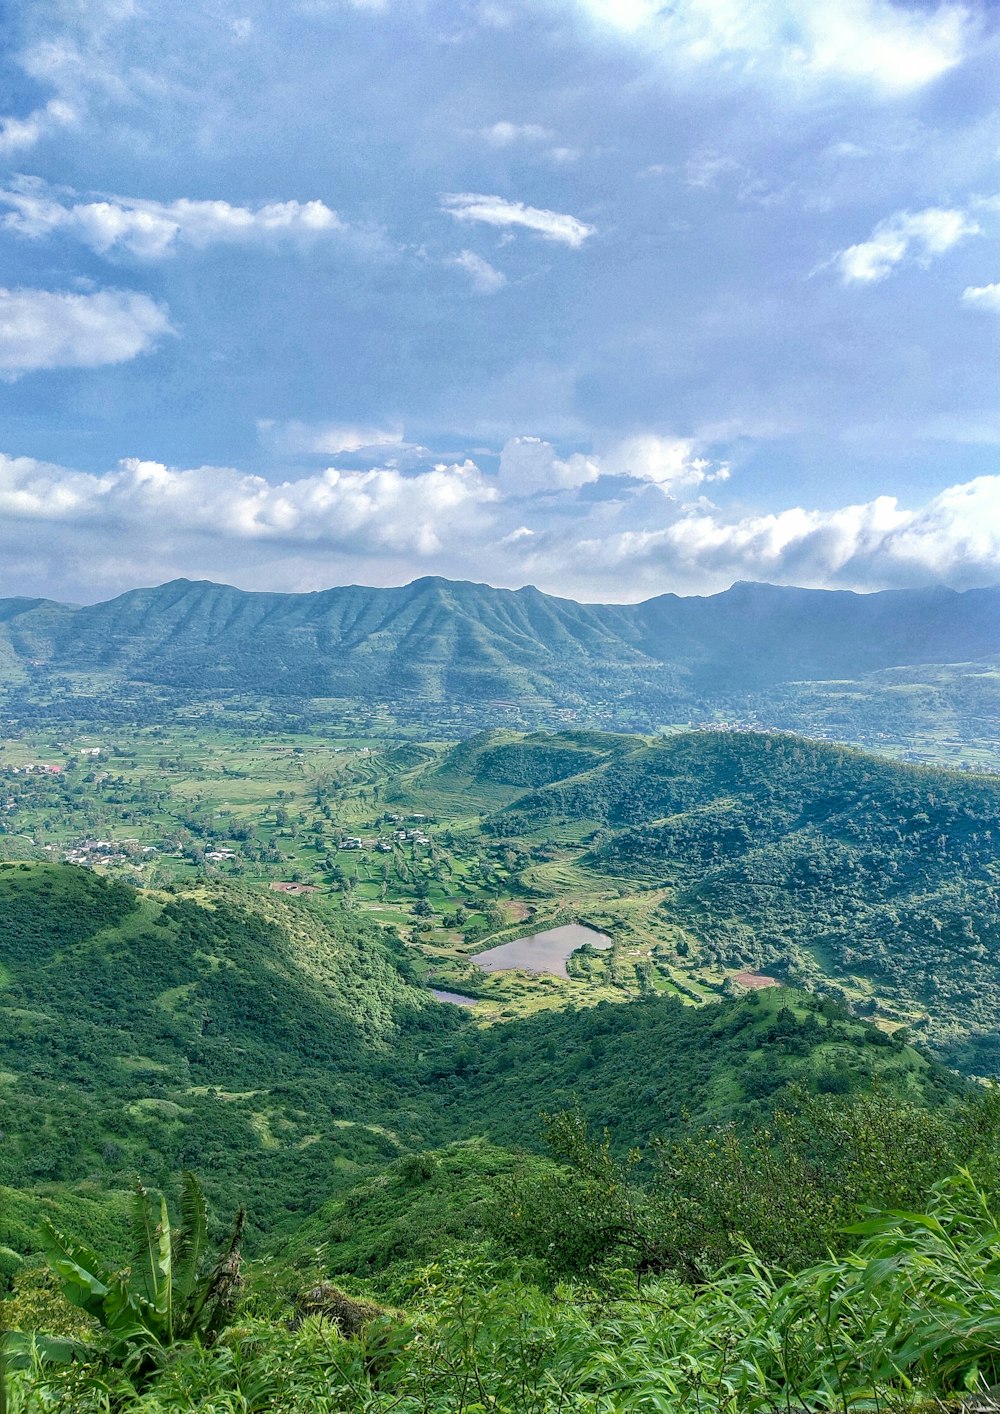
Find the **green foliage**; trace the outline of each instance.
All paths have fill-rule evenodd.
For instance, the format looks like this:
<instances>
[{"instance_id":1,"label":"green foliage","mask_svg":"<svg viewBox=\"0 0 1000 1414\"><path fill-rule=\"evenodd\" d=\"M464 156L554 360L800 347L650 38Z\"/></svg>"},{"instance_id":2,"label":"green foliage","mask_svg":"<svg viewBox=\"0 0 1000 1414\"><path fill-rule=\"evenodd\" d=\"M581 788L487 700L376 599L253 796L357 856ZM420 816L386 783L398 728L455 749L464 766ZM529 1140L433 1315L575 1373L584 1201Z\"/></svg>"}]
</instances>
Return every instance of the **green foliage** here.
<instances>
[{"instance_id":1,"label":"green foliage","mask_svg":"<svg viewBox=\"0 0 1000 1414\"><path fill-rule=\"evenodd\" d=\"M519 1176L527 1177L560 1172L551 1160L498 1147L478 1138L437 1150L408 1155L326 1203L317 1212L304 1220L281 1248L282 1257L302 1272L324 1271L376 1283L378 1290L394 1300L404 1298L414 1268L450 1256L476 1256L491 1245L507 1188Z\"/></svg>"},{"instance_id":2,"label":"green foliage","mask_svg":"<svg viewBox=\"0 0 1000 1414\"><path fill-rule=\"evenodd\" d=\"M156 1414L198 1408L224 1414L258 1414L279 1409L288 1414L327 1414L348 1409L374 1414L497 1414L549 1414L576 1409L612 1414L651 1409L667 1414L762 1414L842 1414L874 1408L903 1414L960 1407L960 1399L998 1379L1000 1343L1000 1226L967 1173L938 1184L925 1211L876 1213L855 1227L851 1250L790 1275L747 1253L695 1288L662 1277L642 1284L612 1283L601 1292L582 1284L546 1291L480 1260L435 1263L414 1275L408 1320L390 1314L370 1320L359 1335L345 1336L329 1320L309 1319L297 1326L245 1316L210 1347L183 1346L139 1395L128 1383L86 1365L62 1374L24 1373L13 1380L12 1414L45 1409Z\"/></svg>"},{"instance_id":3,"label":"green foliage","mask_svg":"<svg viewBox=\"0 0 1000 1414\"><path fill-rule=\"evenodd\" d=\"M420 1049L462 1020L404 981L376 929L361 918L321 915L302 900L293 907L219 888L205 901L175 895L139 898L134 891L77 868L43 865L0 873L0 959L8 982L0 993L0 1071L0 1124L6 1135L2 1166L7 1185L39 1196L0 1207L0 1244L31 1252L32 1211L43 1212L51 1189L64 1196L69 1184L94 1205L129 1186L129 1173L140 1170L168 1191L178 1170L195 1162L204 1167L209 1198L223 1211L250 1200L257 1234L315 1206L316 1197L364 1166L383 1163L424 1136L432 1107L411 1104L418 1087Z\"/></svg>"},{"instance_id":4,"label":"green foliage","mask_svg":"<svg viewBox=\"0 0 1000 1414\"><path fill-rule=\"evenodd\" d=\"M789 977L840 979L919 1015L928 1035L944 1047L963 1033L987 1032L981 1072L992 1069L992 1020L1000 1000L1000 784L995 779L917 770L823 743L772 734L722 732L679 735L654 746L643 744L586 774L525 794L485 826L506 837L587 820L605 831L583 862L598 871L670 888L663 907L672 922L699 940L703 962L724 968L761 967Z\"/></svg>"},{"instance_id":5,"label":"green foliage","mask_svg":"<svg viewBox=\"0 0 1000 1414\"><path fill-rule=\"evenodd\" d=\"M90 1248L64 1235L49 1221L42 1228L46 1252L66 1300L93 1320L103 1333L96 1356L113 1368L123 1370L133 1381L143 1380L164 1362L165 1352L177 1342L194 1340L211 1344L232 1318L240 1279L240 1249L245 1218L241 1209L229 1237L211 1267L206 1270L207 1206L195 1175L186 1172L181 1179L181 1224L172 1229L165 1197L160 1194L158 1204L141 1184L136 1184L131 1222L131 1249L129 1265L120 1271ZM87 1355L87 1349L66 1341L54 1351L50 1331L32 1329L6 1337L7 1360L19 1355L22 1362L40 1351L43 1358Z\"/></svg>"},{"instance_id":6,"label":"green foliage","mask_svg":"<svg viewBox=\"0 0 1000 1414\"><path fill-rule=\"evenodd\" d=\"M0 1208L0 1243L21 1254L34 1251L33 1221L47 1209L55 1225L84 1234L97 1250L110 1251L130 1172L141 1171L169 1192L177 1170L198 1162L211 1204L224 1212L244 1202L253 1216L252 1241L286 1230L350 1181L411 1152L481 1134L501 1143L542 1147L540 1112L580 1106L590 1125L610 1128L618 1149L679 1133L689 1114L717 1119L767 1117L793 1082L820 1090L833 1072L857 1090L877 1076L885 1088L936 1105L955 1093L956 1080L900 1044L869 1045L874 1028L784 991L699 1011L658 995L623 1005L555 1011L483 1028L458 1008L442 1006L405 978L411 959L362 915L335 913L308 899L286 902L217 886L200 896L140 894L75 867L36 865L0 872L0 901L5 921L0 954L7 981L0 993L0 1126L5 1131L4 1178L16 1194ZM773 1083L765 1095L753 1078L766 1071Z\"/></svg>"},{"instance_id":7,"label":"green foliage","mask_svg":"<svg viewBox=\"0 0 1000 1414\"><path fill-rule=\"evenodd\" d=\"M657 1145L650 1185L653 1220L661 1236L660 1251L667 1264L683 1271L712 1272L747 1245L769 1263L796 1268L845 1246L844 1231L860 1208L872 1206L917 1207L932 1187L960 1166L968 1166L985 1189L1000 1200L1000 1170L996 1161L1000 1139L1000 1094L992 1090L971 1096L955 1106L932 1111L878 1090L850 1097L800 1095L795 1109L778 1111L766 1127L725 1126L687 1134L675 1142Z\"/></svg>"},{"instance_id":8,"label":"green foliage","mask_svg":"<svg viewBox=\"0 0 1000 1414\"><path fill-rule=\"evenodd\" d=\"M860 1208L882 1205L916 1208L933 1186L961 1166L990 1195L1000 1199L1000 1094L989 1090L947 1110L931 1112L878 1092L849 1099L801 1094L795 1110L778 1112L766 1128L733 1125L693 1128L673 1143L657 1143L645 1162L637 1151L617 1160L607 1137L593 1139L580 1112L557 1115L547 1122L547 1137L555 1165L505 1174L493 1232L514 1254L541 1259L552 1281L567 1277L591 1279L622 1266L643 1273L669 1272L699 1282L749 1248L770 1265L800 1269L832 1250L846 1250L845 1232Z\"/></svg>"},{"instance_id":9,"label":"green foliage","mask_svg":"<svg viewBox=\"0 0 1000 1414\"><path fill-rule=\"evenodd\" d=\"M844 1091L863 1092L877 1084L888 1093L931 1106L948 1102L966 1087L956 1077L901 1043L873 1044L867 1038L885 1034L819 999L776 988L700 1010L664 996L545 1012L462 1036L468 1053L459 1074L453 1046L435 1055L437 1087L445 1116L500 1142L520 1145L540 1135L538 1113L578 1108L591 1127L609 1131L618 1154L636 1145L647 1148L655 1138L679 1136L692 1120L767 1123L775 1108L789 1103L796 1086L817 1093L827 1089L831 1072L844 1077Z\"/></svg>"}]
</instances>

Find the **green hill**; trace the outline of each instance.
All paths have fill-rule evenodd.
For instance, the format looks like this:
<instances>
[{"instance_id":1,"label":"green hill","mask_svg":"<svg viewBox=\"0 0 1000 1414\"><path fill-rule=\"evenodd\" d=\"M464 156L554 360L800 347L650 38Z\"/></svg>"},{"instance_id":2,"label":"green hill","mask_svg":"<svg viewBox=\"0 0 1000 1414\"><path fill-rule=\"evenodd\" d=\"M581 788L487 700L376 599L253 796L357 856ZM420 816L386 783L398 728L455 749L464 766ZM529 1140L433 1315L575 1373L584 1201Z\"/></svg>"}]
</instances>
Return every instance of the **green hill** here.
<instances>
[{"instance_id":1,"label":"green hill","mask_svg":"<svg viewBox=\"0 0 1000 1414\"><path fill-rule=\"evenodd\" d=\"M198 1167L219 1210L246 1200L258 1231L281 1229L351 1177L407 1153L456 1138L484 1135L504 1144L542 1147L541 1113L576 1104L623 1147L679 1131L687 1116L724 1119L764 1114L793 1081L815 1091L853 1091L877 1076L886 1089L932 1104L955 1092L948 1073L871 1027L784 994L697 1011L665 998L558 1012L486 1028L407 981L408 958L379 927L305 899L287 901L217 887L199 894L142 894L77 867L0 865L0 1125L6 1137L0 1181L23 1191L120 1192L136 1171L167 1185L182 1167Z\"/></svg>"},{"instance_id":2,"label":"green hill","mask_svg":"<svg viewBox=\"0 0 1000 1414\"><path fill-rule=\"evenodd\" d=\"M466 1035L446 1055L452 1069L437 1076L443 1111L457 1127L510 1145L538 1140L539 1113L575 1109L597 1130L607 1128L618 1152L682 1132L690 1123L761 1122L798 1087L816 1093L850 1094L877 1086L919 1103L942 1102L964 1090L963 1082L939 1065L866 1022L847 1017L838 1006L785 989L776 988L699 1010L667 996L545 1012L515 1022L483 1029L473 1044Z\"/></svg>"},{"instance_id":3,"label":"green hill","mask_svg":"<svg viewBox=\"0 0 1000 1414\"><path fill-rule=\"evenodd\" d=\"M928 1389L958 1389L984 1341L965 1327L993 1308L996 1281L980 1290L998 1238L987 1204L997 1196L997 1103L906 1044L818 997L778 988L693 1009L663 996L555 1011L484 1027L410 983L410 954L371 921L310 898L288 900L222 887L141 893L77 867L9 862L0 867L0 1282L15 1281L0 1313L7 1328L80 1339L72 1364L44 1367L12 1336L3 1373L12 1407L127 1411L389 1409L550 1411L570 1407L695 1409L718 1386L734 1411L788 1407L808 1379L823 1395L803 1407L834 1409L845 1391L869 1392L876 1355L883 1394L900 1390L905 1358ZM253 1262L222 1336L157 1345L82 1275L107 1261L136 1292L146 1269L134 1251L126 1190L135 1171L172 1193L180 1167L197 1169L212 1201L211 1229L242 1199L250 1207ZM463 769L541 779L586 758L585 779L627 759L595 742L496 756L485 741ZM113 1341L67 1306L32 1261L41 1216L99 1249L61 1267L71 1291L105 1316ZM967 1362L929 1379L911 1352L929 1317L914 1313L903 1265L912 1252L918 1287ZM862 1204L903 1208L880 1245L845 1231ZM962 1163L971 1175L931 1194L932 1219L915 1218L930 1189ZM344 1293L329 1277L402 1305L407 1314ZM816 1325L836 1290L836 1318ZM173 1252L178 1300L184 1249ZM154 1242L154 1273L169 1266ZM561 1113L545 1132L541 1112Z\"/></svg>"},{"instance_id":4,"label":"green hill","mask_svg":"<svg viewBox=\"0 0 1000 1414\"><path fill-rule=\"evenodd\" d=\"M1000 999L1000 779L907 767L838 747L775 734L719 732L678 735L655 745L643 742L578 774L522 795L485 825L499 838L536 836L567 827L591 832L591 847L580 861L595 873L670 889L662 907L666 916L696 939L704 961L728 967L761 967L793 980L839 979L860 1006L887 1000L967 1069L990 1074L1000 1066L994 1022Z\"/></svg>"},{"instance_id":5,"label":"green hill","mask_svg":"<svg viewBox=\"0 0 1000 1414\"><path fill-rule=\"evenodd\" d=\"M262 1228L310 1206L341 1177L426 1141L433 1113L411 1100L417 1054L427 1035L456 1025L453 1014L402 978L377 930L318 915L304 900L295 906L216 891L203 897L142 895L76 867L0 866L0 1020L0 1126L6 1133L1 1180L16 1187L87 1182L111 1189L126 1186L136 1169L155 1182L167 1182L184 1166L197 1166L223 1208L245 1196Z\"/></svg>"}]
</instances>

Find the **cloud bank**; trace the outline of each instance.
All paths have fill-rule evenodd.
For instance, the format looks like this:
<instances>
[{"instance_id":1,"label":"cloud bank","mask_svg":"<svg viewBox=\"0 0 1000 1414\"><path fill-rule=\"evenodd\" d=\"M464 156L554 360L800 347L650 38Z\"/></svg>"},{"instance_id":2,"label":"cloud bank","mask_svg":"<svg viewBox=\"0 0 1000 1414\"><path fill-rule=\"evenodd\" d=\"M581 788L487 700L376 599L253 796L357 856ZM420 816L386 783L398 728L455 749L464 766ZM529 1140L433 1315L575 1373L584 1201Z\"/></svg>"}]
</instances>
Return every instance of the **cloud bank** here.
<instances>
[{"instance_id":1,"label":"cloud bank","mask_svg":"<svg viewBox=\"0 0 1000 1414\"><path fill-rule=\"evenodd\" d=\"M724 511L701 496L688 502L670 493L714 474L677 452L672 480L635 481L636 453L623 446L599 457L558 457L539 439L520 438L507 445L498 478L469 462L433 465L411 474L386 466L353 472L334 468L278 483L228 467L174 468L133 458L102 474L81 472L23 457L0 457L0 552L23 592L45 583L66 597L85 598L176 575L201 576L278 589L318 588L348 581L398 583L431 572L515 587L525 583L583 600L637 598L667 591L716 592L737 579L864 589L935 583L964 587L1000 582L1000 476L984 476L948 488L919 506L906 506L889 496L823 511L798 506L774 513ZM616 462L626 469L619 493L592 500L587 492ZM537 515L539 485L561 497L559 515ZM650 465L667 467L660 447Z\"/></svg>"}]
</instances>

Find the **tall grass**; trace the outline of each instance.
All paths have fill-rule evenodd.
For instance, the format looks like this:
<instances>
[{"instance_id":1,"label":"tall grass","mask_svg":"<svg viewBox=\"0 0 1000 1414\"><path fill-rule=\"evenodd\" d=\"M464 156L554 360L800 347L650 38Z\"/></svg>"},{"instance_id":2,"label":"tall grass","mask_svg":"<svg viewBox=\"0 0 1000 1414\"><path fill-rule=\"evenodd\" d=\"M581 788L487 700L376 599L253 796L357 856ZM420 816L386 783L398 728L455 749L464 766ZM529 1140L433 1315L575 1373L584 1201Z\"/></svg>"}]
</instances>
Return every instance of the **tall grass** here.
<instances>
[{"instance_id":1,"label":"tall grass","mask_svg":"<svg viewBox=\"0 0 1000 1414\"><path fill-rule=\"evenodd\" d=\"M935 1187L925 1213L872 1213L854 1228L854 1250L792 1274L762 1264L749 1252L697 1289L665 1278L636 1289L634 1274L623 1272L602 1291L568 1285L546 1292L476 1259L426 1268L413 1276L408 1318L381 1317L355 1339L342 1338L331 1324L310 1319L294 1330L284 1319L245 1317L209 1349L193 1342L179 1345L149 1388L137 1394L120 1372L99 1362L56 1372L36 1365L11 1377L9 1414L166 1414L184 1410L216 1414L344 1414L554 1414L585 1410L597 1414L779 1414L828 1414L948 1408L948 1401L1000 1382L1000 1225L971 1178L963 1172Z\"/></svg>"}]
</instances>

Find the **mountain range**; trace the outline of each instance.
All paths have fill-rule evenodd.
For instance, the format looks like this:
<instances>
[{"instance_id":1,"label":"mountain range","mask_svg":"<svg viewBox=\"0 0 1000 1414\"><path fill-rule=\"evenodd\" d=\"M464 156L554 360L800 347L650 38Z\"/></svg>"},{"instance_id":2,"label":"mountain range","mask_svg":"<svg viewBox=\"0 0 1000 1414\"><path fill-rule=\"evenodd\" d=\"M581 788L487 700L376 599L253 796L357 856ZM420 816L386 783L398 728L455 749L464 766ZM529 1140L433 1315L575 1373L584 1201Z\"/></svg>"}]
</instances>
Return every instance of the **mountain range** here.
<instances>
[{"instance_id":1,"label":"mountain range","mask_svg":"<svg viewBox=\"0 0 1000 1414\"><path fill-rule=\"evenodd\" d=\"M711 597L660 596L638 604L582 604L544 594L531 586L515 591L427 577L400 588L341 587L305 594L248 592L210 582L179 580L83 607L25 598L0 600L0 681L14 684L58 674L85 674L190 693L230 691L422 704L479 704L503 699L568 707L626 701L663 707L727 693L746 693L789 681L849 679L893 667L1000 661L1000 587L957 592L942 587L862 594L742 583Z\"/></svg>"}]
</instances>

